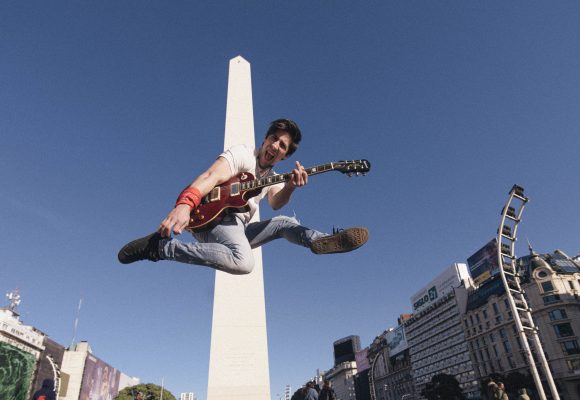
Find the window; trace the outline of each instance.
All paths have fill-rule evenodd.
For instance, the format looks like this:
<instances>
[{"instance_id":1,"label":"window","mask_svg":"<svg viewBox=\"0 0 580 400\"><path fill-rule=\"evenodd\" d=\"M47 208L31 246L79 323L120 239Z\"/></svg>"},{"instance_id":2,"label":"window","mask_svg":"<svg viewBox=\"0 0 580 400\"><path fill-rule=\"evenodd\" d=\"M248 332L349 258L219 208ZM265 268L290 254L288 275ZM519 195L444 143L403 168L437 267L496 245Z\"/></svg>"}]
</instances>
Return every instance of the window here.
<instances>
[{"instance_id":1,"label":"window","mask_svg":"<svg viewBox=\"0 0 580 400\"><path fill-rule=\"evenodd\" d=\"M492 303L492 307L494 311L495 316L496 315L499 314L499 309L497 305L497 303Z\"/></svg>"},{"instance_id":2,"label":"window","mask_svg":"<svg viewBox=\"0 0 580 400\"><path fill-rule=\"evenodd\" d=\"M559 338L562 337L567 337L572 336L575 334L574 333L570 324L571 323L564 323L560 324L557 324L553 326L557 337Z\"/></svg>"},{"instance_id":3,"label":"window","mask_svg":"<svg viewBox=\"0 0 580 400\"><path fill-rule=\"evenodd\" d=\"M544 282L541 284L543 291L544 292L549 292L554 290L554 289L553 285L551 281L546 281L548 282Z\"/></svg>"},{"instance_id":4,"label":"window","mask_svg":"<svg viewBox=\"0 0 580 400\"><path fill-rule=\"evenodd\" d=\"M566 319L568 318L565 310L563 309L556 309L549 312L550 321L551 320L557 320Z\"/></svg>"},{"instance_id":5,"label":"window","mask_svg":"<svg viewBox=\"0 0 580 400\"><path fill-rule=\"evenodd\" d=\"M477 323L478 323L482 322L480 321L480 317L478 313L475 314L475 315Z\"/></svg>"},{"instance_id":6,"label":"window","mask_svg":"<svg viewBox=\"0 0 580 400\"><path fill-rule=\"evenodd\" d=\"M569 282L568 280L569 285L571 290L574 290L575 289L574 282L570 280Z\"/></svg>"},{"instance_id":7,"label":"window","mask_svg":"<svg viewBox=\"0 0 580 400\"><path fill-rule=\"evenodd\" d=\"M522 344L519 336L517 337L516 338L517 345L519 350L522 350Z\"/></svg>"},{"instance_id":8,"label":"window","mask_svg":"<svg viewBox=\"0 0 580 400\"><path fill-rule=\"evenodd\" d=\"M544 278L548 276L547 272L543 270L539 272L538 273L538 277L540 278Z\"/></svg>"},{"instance_id":9,"label":"window","mask_svg":"<svg viewBox=\"0 0 580 400\"><path fill-rule=\"evenodd\" d=\"M568 340L570 341L565 341L561 343L561 346L564 353L568 355L580 354L580 348L578 344L577 340Z\"/></svg>"},{"instance_id":10,"label":"window","mask_svg":"<svg viewBox=\"0 0 580 400\"><path fill-rule=\"evenodd\" d=\"M508 336L507 335L506 332L504 328L503 328L501 329L500 329L499 333L501 338L504 339Z\"/></svg>"},{"instance_id":11,"label":"window","mask_svg":"<svg viewBox=\"0 0 580 400\"><path fill-rule=\"evenodd\" d=\"M560 300L560 296L557 294L553 295L551 295L543 297L543 301L545 305L561 301Z\"/></svg>"},{"instance_id":12,"label":"window","mask_svg":"<svg viewBox=\"0 0 580 400\"><path fill-rule=\"evenodd\" d=\"M490 340L492 343L495 342L495 338L493 333L490 333L489 338L490 336Z\"/></svg>"},{"instance_id":13,"label":"window","mask_svg":"<svg viewBox=\"0 0 580 400\"><path fill-rule=\"evenodd\" d=\"M570 371L580 371L580 359L575 359L571 360L567 360L566 362Z\"/></svg>"},{"instance_id":14,"label":"window","mask_svg":"<svg viewBox=\"0 0 580 400\"><path fill-rule=\"evenodd\" d=\"M487 319L488 318L488 314L486 309L485 308L482 312L484 319Z\"/></svg>"},{"instance_id":15,"label":"window","mask_svg":"<svg viewBox=\"0 0 580 400\"><path fill-rule=\"evenodd\" d=\"M508 299L506 299L508 298L504 299L504 304L505 310L509 310L510 309Z\"/></svg>"},{"instance_id":16,"label":"window","mask_svg":"<svg viewBox=\"0 0 580 400\"><path fill-rule=\"evenodd\" d=\"M504 348L506 353L511 353L512 347L511 349L511 345L509 341L504 341L503 344Z\"/></svg>"}]
</instances>

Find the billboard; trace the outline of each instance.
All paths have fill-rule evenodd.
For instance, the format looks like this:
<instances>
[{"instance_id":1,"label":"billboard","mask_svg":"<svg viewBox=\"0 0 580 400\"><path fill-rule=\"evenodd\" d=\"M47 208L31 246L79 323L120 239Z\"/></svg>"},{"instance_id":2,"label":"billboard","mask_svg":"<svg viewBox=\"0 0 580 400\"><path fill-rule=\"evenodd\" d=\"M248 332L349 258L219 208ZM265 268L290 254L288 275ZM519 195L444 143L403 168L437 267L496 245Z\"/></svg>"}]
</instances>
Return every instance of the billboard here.
<instances>
[{"instance_id":1,"label":"billboard","mask_svg":"<svg viewBox=\"0 0 580 400\"><path fill-rule=\"evenodd\" d=\"M0 341L0 399L21 400L28 400L28 392L32 377L35 369L36 359L34 355L19 349L7 343Z\"/></svg>"},{"instance_id":2,"label":"billboard","mask_svg":"<svg viewBox=\"0 0 580 400\"><path fill-rule=\"evenodd\" d=\"M408 348L408 346L404 330L404 327L401 325L396 328L386 333L386 338L390 356L393 356L403 351Z\"/></svg>"},{"instance_id":3,"label":"billboard","mask_svg":"<svg viewBox=\"0 0 580 400\"><path fill-rule=\"evenodd\" d=\"M499 265L497 253L498 249L495 237L475 253L467 259L470 274L473 279L476 286L478 286L485 281L499 273Z\"/></svg>"},{"instance_id":4,"label":"billboard","mask_svg":"<svg viewBox=\"0 0 580 400\"><path fill-rule=\"evenodd\" d=\"M106 363L90 354L89 354L86 360L79 400L112 400L118 394L118 390L120 377L120 372Z\"/></svg>"},{"instance_id":5,"label":"billboard","mask_svg":"<svg viewBox=\"0 0 580 400\"><path fill-rule=\"evenodd\" d=\"M414 313L418 312L427 307L438 299L451 292L454 288L459 286L463 280L469 278L469 274L466 265L462 263L455 263L450 266L423 288L410 298Z\"/></svg>"},{"instance_id":6,"label":"billboard","mask_svg":"<svg viewBox=\"0 0 580 400\"><path fill-rule=\"evenodd\" d=\"M352 335L336 341L333 343L334 351L335 366L343 362L350 361L355 361L355 353L360 350L360 336Z\"/></svg>"}]
</instances>

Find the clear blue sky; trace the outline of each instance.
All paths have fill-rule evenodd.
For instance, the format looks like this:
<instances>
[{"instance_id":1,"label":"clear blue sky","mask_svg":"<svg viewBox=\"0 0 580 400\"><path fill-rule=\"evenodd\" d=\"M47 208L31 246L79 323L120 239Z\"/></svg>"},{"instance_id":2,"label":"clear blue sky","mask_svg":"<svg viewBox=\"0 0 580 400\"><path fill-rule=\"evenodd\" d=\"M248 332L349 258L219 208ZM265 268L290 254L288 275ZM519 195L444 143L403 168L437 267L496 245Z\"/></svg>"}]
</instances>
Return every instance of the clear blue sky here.
<instances>
[{"instance_id":1,"label":"clear blue sky","mask_svg":"<svg viewBox=\"0 0 580 400\"><path fill-rule=\"evenodd\" d=\"M175 394L194 390L204 400L207 382L214 273L211 269L165 262L121 266L116 260L117 250L128 240L154 230L170 209L179 191L214 160L223 145L228 60L240 54L252 64L255 126L258 142L271 119L291 117L300 123L305 139L295 158L307 166L341 159L368 158L373 167L368 177L347 179L339 174L316 176L283 211L320 230L364 224L370 229L371 241L357 252L320 257L281 241L263 247L272 398L289 383L295 388L320 369L332 367L332 341L356 333L365 346L411 307L409 297L452 262L462 262L495 235L502 207L514 182L524 186L530 199L519 232L518 255L527 253L526 236L540 253L560 248L572 256L580 252L579 228L580 168L580 3L573 1L546 2L448 1L444 2L258 1L183 2L147 1L54 2L4 1L0 4L0 229L0 291L21 288L21 318L66 346L71 342L78 298L84 297L77 339L89 341L96 356L144 382L162 382ZM262 219L277 214L262 206ZM289 160L277 169L283 173L293 166Z\"/></svg>"}]
</instances>

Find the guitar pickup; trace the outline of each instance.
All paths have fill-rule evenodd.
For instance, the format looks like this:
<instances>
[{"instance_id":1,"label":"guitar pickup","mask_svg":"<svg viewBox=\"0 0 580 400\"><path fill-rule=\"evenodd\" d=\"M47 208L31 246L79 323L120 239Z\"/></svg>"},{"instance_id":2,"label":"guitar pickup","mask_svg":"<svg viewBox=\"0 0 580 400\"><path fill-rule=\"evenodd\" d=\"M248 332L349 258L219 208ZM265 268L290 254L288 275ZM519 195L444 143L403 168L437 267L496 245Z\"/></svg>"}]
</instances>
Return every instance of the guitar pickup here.
<instances>
[{"instance_id":1,"label":"guitar pickup","mask_svg":"<svg viewBox=\"0 0 580 400\"><path fill-rule=\"evenodd\" d=\"M232 196L236 196L240 194L240 183L238 182L234 182L236 183L231 184L230 189L230 197Z\"/></svg>"},{"instance_id":2,"label":"guitar pickup","mask_svg":"<svg viewBox=\"0 0 580 400\"><path fill-rule=\"evenodd\" d=\"M220 193L221 195L220 187L216 187L211 190L212 191L208 194L208 198L209 202L212 202L220 200Z\"/></svg>"}]
</instances>

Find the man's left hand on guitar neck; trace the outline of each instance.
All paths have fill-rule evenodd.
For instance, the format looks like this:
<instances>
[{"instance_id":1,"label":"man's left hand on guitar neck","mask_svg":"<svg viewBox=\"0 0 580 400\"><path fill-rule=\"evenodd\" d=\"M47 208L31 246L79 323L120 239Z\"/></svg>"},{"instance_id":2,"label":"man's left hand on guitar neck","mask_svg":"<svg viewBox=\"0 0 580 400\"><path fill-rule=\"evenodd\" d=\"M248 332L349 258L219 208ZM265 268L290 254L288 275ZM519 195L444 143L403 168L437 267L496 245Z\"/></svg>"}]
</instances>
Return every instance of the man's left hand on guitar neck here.
<instances>
[{"instance_id":1,"label":"man's left hand on guitar neck","mask_svg":"<svg viewBox=\"0 0 580 400\"><path fill-rule=\"evenodd\" d=\"M293 177L286 183L282 189L274 190L270 190L268 197L268 202L272 209L276 210L281 208L289 202L292 194L297 187L302 187L308 183L308 175L303 166L296 160L296 166L291 172Z\"/></svg>"}]
</instances>

